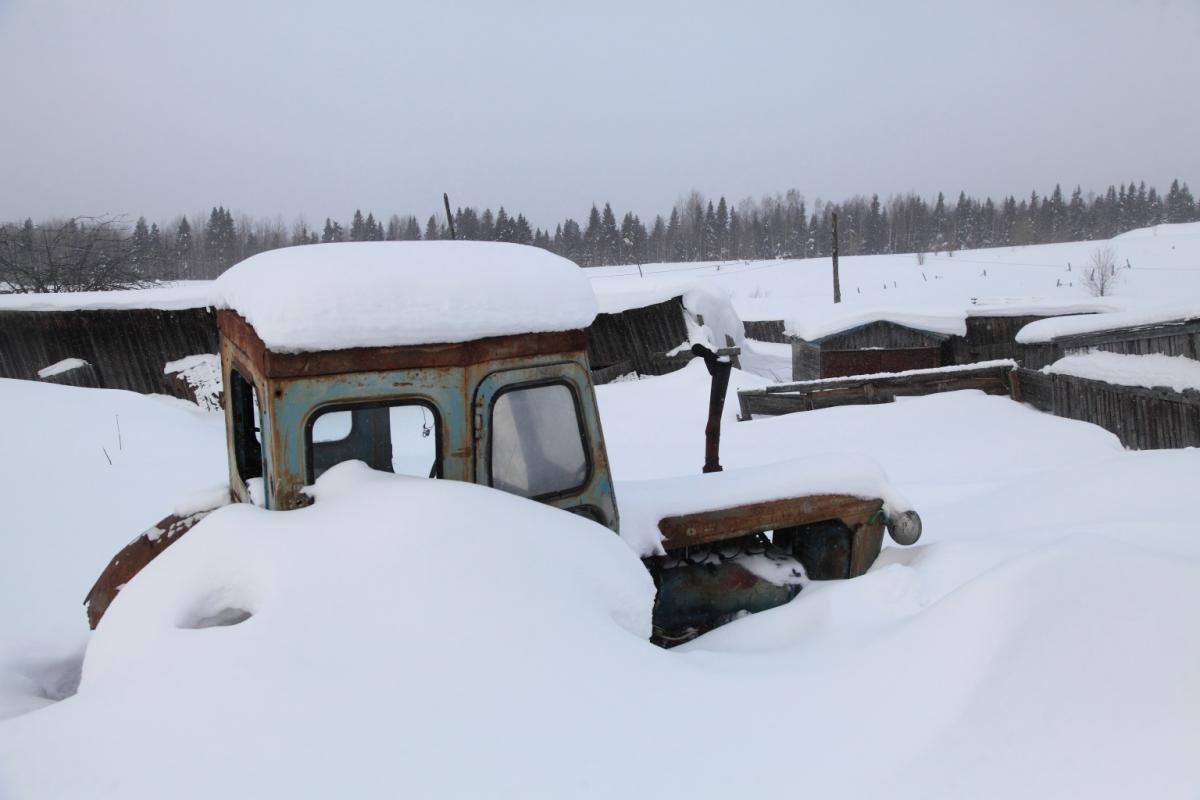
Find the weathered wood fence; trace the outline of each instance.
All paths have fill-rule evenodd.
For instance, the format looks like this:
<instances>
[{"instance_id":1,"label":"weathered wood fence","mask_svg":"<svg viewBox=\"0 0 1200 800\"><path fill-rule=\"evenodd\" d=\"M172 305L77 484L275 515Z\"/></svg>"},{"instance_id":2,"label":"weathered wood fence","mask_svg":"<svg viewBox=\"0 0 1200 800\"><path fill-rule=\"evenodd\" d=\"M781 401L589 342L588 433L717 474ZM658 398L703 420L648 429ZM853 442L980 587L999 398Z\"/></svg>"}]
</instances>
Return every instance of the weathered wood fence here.
<instances>
[{"instance_id":1,"label":"weathered wood fence","mask_svg":"<svg viewBox=\"0 0 1200 800\"><path fill-rule=\"evenodd\" d=\"M129 309L61 311L0 311L0 377L36 380L38 371L67 358L81 358L89 362L98 387L123 389L144 393L169 393L174 391L163 374L164 364L191 355L217 352L217 330L212 309L198 308L179 310Z\"/></svg>"},{"instance_id":2,"label":"weathered wood fence","mask_svg":"<svg viewBox=\"0 0 1200 800\"><path fill-rule=\"evenodd\" d=\"M785 325L783 320L748 320L743 322L744 332L745 337L753 340L777 343L785 343L789 341L789 337L784 333Z\"/></svg>"},{"instance_id":3,"label":"weathered wood fence","mask_svg":"<svg viewBox=\"0 0 1200 800\"><path fill-rule=\"evenodd\" d=\"M684 366L693 357L689 351L673 357L665 355L689 340L682 295L650 306L633 308L617 313L600 313L589 328L588 352L595 382L604 383L623 374L634 372L644 375L661 375Z\"/></svg>"},{"instance_id":4,"label":"weathered wood fence","mask_svg":"<svg viewBox=\"0 0 1200 800\"><path fill-rule=\"evenodd\" d=\"M1095 424L1117 435L1123 445L1132 449L1155 449L1200 446L1200 392L1189 390L1178 392L1168 388L1147 388L1126 386L1061 374L1050 374L1023 368L1012 371L1012 397L1055 415Z\"/></svg>"},{"instance_id":5,"label":"weathered wood fence","mask_svg":"<svg viewBox=\"0 0 1200 800\"><path fill-rule=\"evenodd\" d=\"M747 420L756 415L776 415L843 405L871 404L892 402L897 396L915 396L967 389L977 389L993 395L1010 395L1009 373L1015 366L1013 361L1001 360L966 366L912 371L908 372L805 381L774 385L759 389L738 391L740 419Z\"/></svg>"}]
</instances>

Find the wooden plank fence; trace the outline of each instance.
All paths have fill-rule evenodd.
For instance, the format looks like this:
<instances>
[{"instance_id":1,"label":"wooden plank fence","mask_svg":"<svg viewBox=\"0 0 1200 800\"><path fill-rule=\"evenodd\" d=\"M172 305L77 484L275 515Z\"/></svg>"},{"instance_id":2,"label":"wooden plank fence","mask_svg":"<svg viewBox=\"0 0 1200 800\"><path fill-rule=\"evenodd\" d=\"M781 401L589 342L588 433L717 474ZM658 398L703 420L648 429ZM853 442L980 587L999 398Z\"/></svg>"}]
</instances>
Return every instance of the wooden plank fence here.
<instances>
[{"instance_id":1,"label":"wooden plank fence","mask_svg":"<svg viewBox=\"0 0 1200 800\"><path fill-rule=\"evenodd\" d=\"M1111 384L1106 382L1059 374L1049 374L1022 368L1012 372L1013 398L1055 415L1095 424L1117 435L1123 445L1132 449L1156 449L1200 446L1200 392L1193 390L1177 391L1162 387L1152 389Z\"/></svg>"},{"instance_id":2,"label":"wooden plank fence","mask_svg":"<svg viewBox=\"0 0 1200 800\"><path fill-rule=\"evenodd\" d=\"M205 308L176 310L126 309L39 311L0 311L0 377L36 380L38 370L67 358L82 358L90 363L93 383L102 388L124 389L144 393L162 393L175 391L162 372L166 363L191 355L217 352L217 330L213 310Z\"/></svg>"},{"instance_id":3,"label":"wooden plank fence","mask_svg":"<svg viewBox=\"0 0 1200 800\"><path fill-rule=\"evenodd\" d=\"M759 389L738 391L740 419L747 420L756 415L765 416L813 410L832 406L871 404L892 402L897 396L915 396L967 389L977 389L993 395L1010 396L1009 372L1016 366L1011 360L1001 360L966 366L909 371L901 373L869 375L778 384Z\"/></svg>"}]
</instances>

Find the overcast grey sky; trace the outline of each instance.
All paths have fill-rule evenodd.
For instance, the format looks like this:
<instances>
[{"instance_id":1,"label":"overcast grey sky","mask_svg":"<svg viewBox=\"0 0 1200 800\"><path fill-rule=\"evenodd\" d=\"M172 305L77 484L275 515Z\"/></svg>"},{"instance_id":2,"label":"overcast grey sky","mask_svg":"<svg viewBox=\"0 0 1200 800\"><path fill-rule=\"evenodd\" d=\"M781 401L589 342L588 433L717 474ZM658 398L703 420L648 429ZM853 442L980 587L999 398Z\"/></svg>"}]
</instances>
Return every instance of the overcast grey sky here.
<instances>
[{"instance_id":1,"label":"overcast grey sky","mask_svg":"<svg viewBox=\"0 0 1200 800\"><path fill-rule=\"evenodd\" d=\"M354 208L427 217L447 190L453 203L524 211L535 225L551 226L563 216L584 217L593 201L652 218L690 188L734 199L797 188L809 198L839 199L857 193L935 192L1004 195L1081 184L1087 191L1135 178L1165 187L1173 176L1200 183L1200 0L919 2L521 2L222 2L0 0L0 68L5 93L0 128L0 219L108 212L163 219L220 205L258 216L348 219Z\"/></svg>"}]
</instances>

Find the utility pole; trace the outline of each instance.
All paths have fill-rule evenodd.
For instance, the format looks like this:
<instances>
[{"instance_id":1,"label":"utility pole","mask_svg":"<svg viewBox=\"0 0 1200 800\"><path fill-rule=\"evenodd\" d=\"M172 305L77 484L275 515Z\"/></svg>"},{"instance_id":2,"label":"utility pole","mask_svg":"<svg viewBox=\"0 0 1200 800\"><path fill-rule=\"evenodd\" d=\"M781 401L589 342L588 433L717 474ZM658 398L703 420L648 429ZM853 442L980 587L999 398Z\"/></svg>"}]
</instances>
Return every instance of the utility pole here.
<instances>
[{"instance_id":1,"label":"utility pole","mask_svg":"<svg viewBox=\"0 0 1200 800\"><path fill-rule=\"evenodd\" d=\"M840 303L841 298L838 258L839 252L838 221L837 212L831 213L832 221L831 233L832 239L832 259L833 281L833 303Z\"/></svg>"},{"instance_id":2,"label":"utility pole","mask_svg":"<svg viewBox=\"0 0 1200 800\"><path fill-rule=\"evenodd\" d=\"M445 210L447 218L449 231L451 240L457 239L455 231L453 216L452 214L448 197L448 193L444 193L443 195Z\"/></svg>"}]
</instances>

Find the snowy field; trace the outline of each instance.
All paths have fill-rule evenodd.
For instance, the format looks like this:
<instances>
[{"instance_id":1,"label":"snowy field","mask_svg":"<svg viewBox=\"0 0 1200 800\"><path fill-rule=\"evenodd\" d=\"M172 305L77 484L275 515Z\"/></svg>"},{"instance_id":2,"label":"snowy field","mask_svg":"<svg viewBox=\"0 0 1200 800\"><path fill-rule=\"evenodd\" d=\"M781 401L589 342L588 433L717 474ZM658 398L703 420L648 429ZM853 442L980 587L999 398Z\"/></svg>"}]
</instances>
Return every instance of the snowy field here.
<instances>
[{"instance_id":1,"label":"snowy field","mask_svg":"<svg viewBox=\"0 0 1200 800\"><path fill-rule=\"evenodd\" d=\"M786 606L737 621L669 652L648 644L653 584L633 551L609 531L580 518L479 487L390 476L343 464L318 480L316 506L282 514L239 505L218 511L129 585L95 634L88 633L81 599L112 554L188 495L226 481L222 418L177 400L1 379L3 520L0 535L0 787L0 798L324 797L719 797L823 792L842 797L1194 797L1200 789L1200 766L1191 755L1200 734L1200 526L1193 509L1200 450L1126 452L1107 431L972 391L737 423L735 390L788 378L786 352L751 342L729 390L721 454L726 470L794 459L878 466L921 514L926 533L914 548L886 547L867 576L811 585ZM847 303L946 313L977 303L1081 302L1088 294L1071 282L1094 242L954 254L847 258L841 263ZM709 377L698 361L677 374L597 388L613 475L619 483L700 472ZM601 294L696 282L729 295L745 318L797 318L829 310L828 261L649 266L644 280L631 268L603 268L592 277ZM1200 226L1172 226L1113 239L1124 274L1114 300L1123 308L1200 299ZM231 610L251 614L237 625L213 625Z\"/></svg>"},{"instance_id":2,"label":"snowy field","mask_svg":"<svg viewBox=\"0 0 1200 800\"><path fill-rule=\"evenodd\" d=\"M1135 230L1103 242L1079 242L925 254L923 265L915 254L841 257L839 265L843 302L839 308L832 305L831 259L643 265L641 278L635 266L589 268L603 308L605 295L628 296L655 285L660 294L669 296L670 288L699 284L728 294L742 320L785 320L803 323L829 316L882 309L943 319L977 307L1009 306L1013 308L1079 304L1128 308L1183 303L1200 304L1200 222ZM1098 301L1083 285L1081 277L1097 247L1111 246L1119 269L1112 296Z\"/></svg>"}]
</instances>

